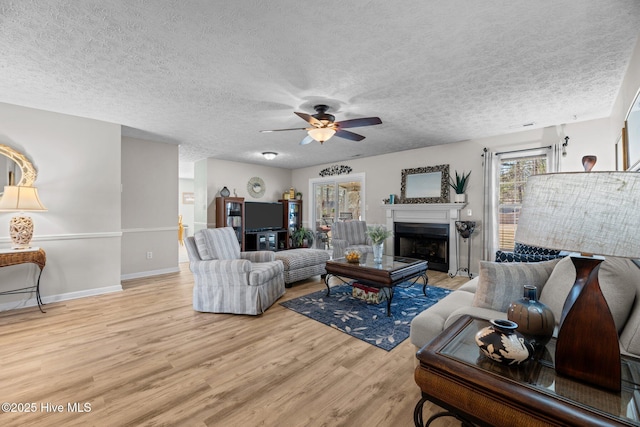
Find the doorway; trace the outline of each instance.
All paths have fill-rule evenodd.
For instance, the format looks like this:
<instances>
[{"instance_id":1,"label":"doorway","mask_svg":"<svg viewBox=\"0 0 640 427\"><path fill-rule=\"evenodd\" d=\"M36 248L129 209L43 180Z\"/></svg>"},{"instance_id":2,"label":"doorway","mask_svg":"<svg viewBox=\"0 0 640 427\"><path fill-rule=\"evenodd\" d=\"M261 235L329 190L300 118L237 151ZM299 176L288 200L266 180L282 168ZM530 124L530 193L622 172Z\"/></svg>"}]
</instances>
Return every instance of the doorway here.
<instances>
[{"instance_id":1,"label":"doorway","mask_svg":"<svg viewBox=\"0 0 640 427\"><path fill-rule=\"evenodd\" d=\"M359 220L365 220L364 211L364 190L365 174L355 174L342 177L328 177L309 180L310 192L313 196L310 227L314 227L316 238L316 247L322 249L331 249L331 228L334 222L338 221Z\"/></svg>"}]
</instances>

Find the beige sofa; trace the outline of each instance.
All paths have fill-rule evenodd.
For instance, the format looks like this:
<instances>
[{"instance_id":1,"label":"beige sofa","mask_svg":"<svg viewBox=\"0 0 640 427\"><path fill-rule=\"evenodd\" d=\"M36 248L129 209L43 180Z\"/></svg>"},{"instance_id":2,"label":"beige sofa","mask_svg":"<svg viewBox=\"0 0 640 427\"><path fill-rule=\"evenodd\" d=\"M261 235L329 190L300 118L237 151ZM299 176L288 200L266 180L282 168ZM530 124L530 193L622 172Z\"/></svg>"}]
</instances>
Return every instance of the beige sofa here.
<instances>
[{"instance_id":1,"label":"beige sofa","mask_svg":"<svg viewBox=\"0 0 640 427\"><path fill-rule=\"evenodd\" d=\"M506 312L510 302L522 297L524 284L535 285L538 289L539 301L549 306L552 310L558 323L565 299L575 280L575 269L569 257L544 262L530 263L510 263L480 262L480 274L467 283L415 317L411 322L410 339L417 348L421 348L461 316L470 315L484 319L507 318ZM619 333L621 352L640 356L640 268L631 260L619 258L607 258L601 265L599 275L600 286L612 313Z\"/></svg>"}]
</instances>

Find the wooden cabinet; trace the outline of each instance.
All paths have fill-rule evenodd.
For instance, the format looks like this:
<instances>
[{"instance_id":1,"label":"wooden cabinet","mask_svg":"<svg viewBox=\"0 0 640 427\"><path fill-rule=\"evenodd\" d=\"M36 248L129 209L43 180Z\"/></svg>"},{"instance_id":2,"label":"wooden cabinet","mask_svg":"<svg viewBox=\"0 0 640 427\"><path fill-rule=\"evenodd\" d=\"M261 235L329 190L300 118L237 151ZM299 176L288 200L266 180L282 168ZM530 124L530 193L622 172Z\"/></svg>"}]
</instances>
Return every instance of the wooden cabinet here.
<instances>
[{"instance_id":1,"label":"wooden cabinet","mask_svg":"<svg viewBox=\"0 0 640 427\"><path fill-rule=\"evenodd\" d=\"M292 248L290 236L291 232L302 227L302 200L282 199L278 201L283 204L284 219L283 217L283 226L287 231L288 235L286 241L286 249Z\"/></svg>"},{"instance_id":2,"label":"wooden cabinet","mask_svg":"<svg viewBox=\"0 0 640 427\"><path fill-rule=\"evenodd\" d=\"M232 197L216 197L216 227L229 227L233 228L238 239L242 251L245 251L244 230L244 198Z\"/></svg>"},{"instance_id":3,"label":"wooden cabinet","mask_svg":"<svg viewBox=\"0 0 640 427\"><path fill-rule=\"evenodd\" d=\"M254 232L247 232L245 235L245 251L259 251L263 250L276 251L288 249L287 245L288 237L288 231L283 229L281 230Z\"/></svg>"}]
</instances>

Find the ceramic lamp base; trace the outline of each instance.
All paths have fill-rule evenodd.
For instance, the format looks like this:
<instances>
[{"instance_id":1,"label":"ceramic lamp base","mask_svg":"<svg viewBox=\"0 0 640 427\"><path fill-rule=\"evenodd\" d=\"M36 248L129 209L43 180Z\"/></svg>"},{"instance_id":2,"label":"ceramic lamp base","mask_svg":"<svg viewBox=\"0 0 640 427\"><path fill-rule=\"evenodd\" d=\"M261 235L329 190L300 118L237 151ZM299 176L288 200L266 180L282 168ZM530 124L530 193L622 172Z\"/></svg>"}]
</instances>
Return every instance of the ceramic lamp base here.
<instances>
[{"instance_id":1,"label":"ceramic lamp base","mask_svg":"<svg viewBox=\"0 0 640 427\"><path fill-rule=\"evenodd\" d=\"M14 216L10 222L10 236L14 244L11 248L18 249L25 249L30 247L30 242L33 236L33 222L31 218L26 216Z\"/></svg>"}]
</instances>

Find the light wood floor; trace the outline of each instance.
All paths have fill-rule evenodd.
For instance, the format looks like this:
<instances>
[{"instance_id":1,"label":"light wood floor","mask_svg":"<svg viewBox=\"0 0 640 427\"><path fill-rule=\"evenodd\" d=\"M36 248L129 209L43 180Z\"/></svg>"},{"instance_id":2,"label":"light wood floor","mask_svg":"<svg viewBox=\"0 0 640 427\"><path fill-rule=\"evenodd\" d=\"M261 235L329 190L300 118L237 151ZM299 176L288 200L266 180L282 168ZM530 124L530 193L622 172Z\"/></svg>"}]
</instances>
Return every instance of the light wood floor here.
<instances>
[{"instance_id":1,"label":"light wood floor","mask_svg":"<svg viewBox=\"0 0 640 427\"><path fill-rule=\"evenodd\" d=\"M35 307L0 313L0 401L28 405L24 408L15 405L13 409L35 409L35 413L0 413L0 426L128 426L149 425L216 426L412 426L413 408L421 396L413 377L416 350L407 339L389 353L275 304L261 317L194 312L191 305L193 280L187 264L182 264L180 273L123 282L124 292L49 304L44 315ZM325 288L318 277L289 288L282 301ZM430 284L454 288L468 280L462 277L451 279L444 273L429 272ZM90 405L90 412L70 412L68 404ZM440 419L433 426L453 426L459 424L450 419ZM427 412L435 408L425 404Z\"/></svg>"}]
</instances>

